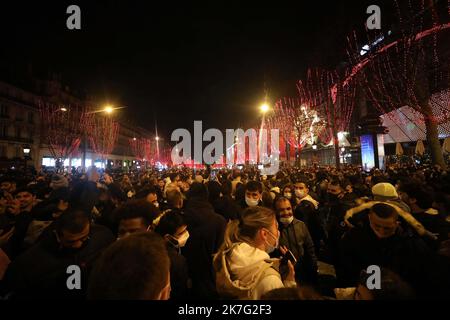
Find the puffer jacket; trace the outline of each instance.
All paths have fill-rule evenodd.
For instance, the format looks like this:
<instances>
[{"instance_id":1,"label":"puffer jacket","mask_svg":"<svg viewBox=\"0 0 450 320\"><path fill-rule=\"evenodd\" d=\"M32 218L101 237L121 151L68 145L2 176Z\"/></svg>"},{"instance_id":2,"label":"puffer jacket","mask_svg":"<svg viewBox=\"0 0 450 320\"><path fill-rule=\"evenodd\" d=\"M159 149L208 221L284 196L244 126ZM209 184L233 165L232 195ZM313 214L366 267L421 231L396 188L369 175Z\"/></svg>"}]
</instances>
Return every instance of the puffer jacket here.
<instances>
[{"instance_id":1,"label":"puffer jacket","mask_svg":"<svg viewBox=\"0 0 450 320\"><path fill-rule=\"evenodd\" d=\"M217 258L219 266L216 271L216 284L217 290L221 298L232 299L243 299L256 300L260 299L262 295L274 289L286 287L296 287L295 281L282 281L279 271L280 259L271 259L267 253L244 242L234 244L231 248L221 253Z\"/></svg>"}]
</instances>

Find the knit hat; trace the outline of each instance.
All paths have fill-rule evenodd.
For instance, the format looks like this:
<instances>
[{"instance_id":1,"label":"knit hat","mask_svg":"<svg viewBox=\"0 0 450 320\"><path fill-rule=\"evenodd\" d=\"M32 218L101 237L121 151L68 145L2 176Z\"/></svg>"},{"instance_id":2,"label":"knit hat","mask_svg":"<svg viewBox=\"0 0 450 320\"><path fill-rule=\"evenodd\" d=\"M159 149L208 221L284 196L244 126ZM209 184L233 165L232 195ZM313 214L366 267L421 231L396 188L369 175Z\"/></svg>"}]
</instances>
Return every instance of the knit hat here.
<instances>
[{"instance_id":1,"label":"knit hat","mask_svg":"<svg viewBox=\"0 0 450 320\"><path fill-rule=\"evenodd\" d=\"M67 188L69 185L68 179L63 176L59 174L56 174L52 176L52 179L50 183L50 186L52 189Z\"/></svg>"},{"instance_id":2,"label":"knit hat","mask_svg":"<svg viewBox=\"0 0 450 320\"><path fill-rule=\"evenodd\" d=\"M374 197L374 200L380 201L397 199L398 198L398 194L395 188L392 184L388 183L378 183L372 187L372 193Z\"/></svg>"}]
</instances>

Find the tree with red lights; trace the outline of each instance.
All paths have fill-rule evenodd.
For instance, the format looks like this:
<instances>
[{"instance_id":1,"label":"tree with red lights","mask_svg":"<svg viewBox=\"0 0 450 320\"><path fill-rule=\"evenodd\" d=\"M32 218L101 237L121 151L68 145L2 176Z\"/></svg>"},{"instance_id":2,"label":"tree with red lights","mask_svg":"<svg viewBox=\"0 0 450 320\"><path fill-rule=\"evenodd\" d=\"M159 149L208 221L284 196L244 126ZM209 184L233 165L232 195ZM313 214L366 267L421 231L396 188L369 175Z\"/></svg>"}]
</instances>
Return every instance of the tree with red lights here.
<instances>
[{"instance_id":1,"label":"tree with red lights","mask_svg":"<svg viewBox=\"0 0 450 320\"><path fill-rule=\"evenodd\" d=\"M354 106L355 94L354 86L348 85L343 86L343 82L337 71L330 71L315 68L317 69L309 69L305 80L300 80L297 85L300 103L307 106L316 112L321 122L326 124L317 133L321 141L326 144L333 142L335 151L335 155L336 167L340 167L338 132L347 131Z\"/></svg>"},{"instance_id":2,"label":"tree with red lights","mask_svg":"<svg viewBox=\"0 0 450 320\"><path fill-rule=\"evenodd\" d=\"M151 141L150 139L142 138L134 138L129 140L132 152L137 159L141 161L147 160L148 161L152 160L151 159Z\"/></svg>"},{"instance_id":3,"label":"tree with red lights","mask_svg":"<svg viewBox=\"0 0 450 320\"><path fill-rule=\"evenodd\" d=\"M282 140L286 143L292 146L298 150L300 150L308 143L312 143L313 137L319 133L324 128L323 123L317 115L317 112L306 104L302 104L300 99L285 98L278 101L275 106L273 112L268 118L267 122L270 129L278 129Z\"/></svg>"},{"instance_id":4,"label":"tree with red lights","mask_svg":"<svg viewBox=\"0 0 450 320\"><path fill-rule=\"evenodd\" d=\"M113 150L118 138L119 128L119 123L110 117L104 116L93 116L88 126L87 132L90 144L95 153L101 156L102 161L108 155L112 153Z\"/></svg>"},{"instance_id":5,"label":"tree with red lights","mask_svg":"<svg viewBox=\"0 0 450 320\"><path fill-rule=\"evenodd\" d=\"M439 141L438 125L450 121L449 85L450 81L450 50L449 46L450 28L449 18L450 14L446 9L440 10L433 1L423 1L409 1L408 7L403 7L395 0L395 4L398 15L398 25L396 33L391 36L392 40L373 49L369 47L366 54L361 55L356 36L350 42L350 56L355 66L352 73L361 72L362 84L366 89L367 96L376 108L383 114L389 114L393 110L408 106L421 115L426 129L426 136L433 163L446 167ZM369 43L374 43L375 39L384 39L386 35L368 31ZM402 125L398 120L393 118L394 123L401 127Z\"/></svg>"},{"instance_id":6,"label":"tree with red lights","mask_svg":"<svg viewBox=\"0 0 450 320\"><path fill-rule=\"evenodd\" d=\"M41 141L47 145L52 155L55 159L58 170L65 159L66 159L77 151L84 133L85 132L90 121L91 116L85 107L77 106L59 106L51 104L47 104L41 103L39 107L41 122Z\"/></svg>"}]
</instances>

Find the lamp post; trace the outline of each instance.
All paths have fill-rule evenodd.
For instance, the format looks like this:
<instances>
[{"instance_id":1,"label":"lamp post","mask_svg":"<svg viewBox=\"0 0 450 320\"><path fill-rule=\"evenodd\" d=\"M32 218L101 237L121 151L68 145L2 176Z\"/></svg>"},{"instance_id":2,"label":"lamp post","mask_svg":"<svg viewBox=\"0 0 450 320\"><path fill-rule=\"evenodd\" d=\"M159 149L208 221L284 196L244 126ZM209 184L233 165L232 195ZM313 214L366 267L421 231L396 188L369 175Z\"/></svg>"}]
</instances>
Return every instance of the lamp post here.
<instances>
[{"instance_id":1,"label":"lamp post","mask_svg":"<svg viewBox=\"0 0 450 320\"><path fill-rule=\"evenodd\" d=\"M31 149L29 146L25 146L23 147L24 161L24 168L25 172L27 168L27 161L31 159L30 155Z\"/></svg>"}]
</instances>

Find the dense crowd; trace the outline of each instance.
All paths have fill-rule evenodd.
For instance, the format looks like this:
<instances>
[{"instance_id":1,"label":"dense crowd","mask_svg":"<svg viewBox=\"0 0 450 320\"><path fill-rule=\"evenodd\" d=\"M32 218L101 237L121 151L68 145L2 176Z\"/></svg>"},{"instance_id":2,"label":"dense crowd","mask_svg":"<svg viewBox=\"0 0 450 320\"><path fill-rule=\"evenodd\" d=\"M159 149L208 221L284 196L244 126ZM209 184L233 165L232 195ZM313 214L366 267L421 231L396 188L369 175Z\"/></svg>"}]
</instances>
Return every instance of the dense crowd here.
<instances>
[{"instance_id":1,"label":"dense crowd","mask_svg":"<svg viewBox=\"0 0 450 320\"><path fill-rule=\"evenodd\" d=\"M394 166L383 171L376 169L366 173L356 166L346 166L340 169L329 167L283 167L275 176L264 176L254 167L194 170L187 168L171 168L161 171L154 168L126 173L90 168L85 174L74 171L61 173L5 171L0 176L0 298L5 299L163 299L376 299L445 298L450 297L450 240L450 174L439 167Z\"/></svg>"}]
</instances>

